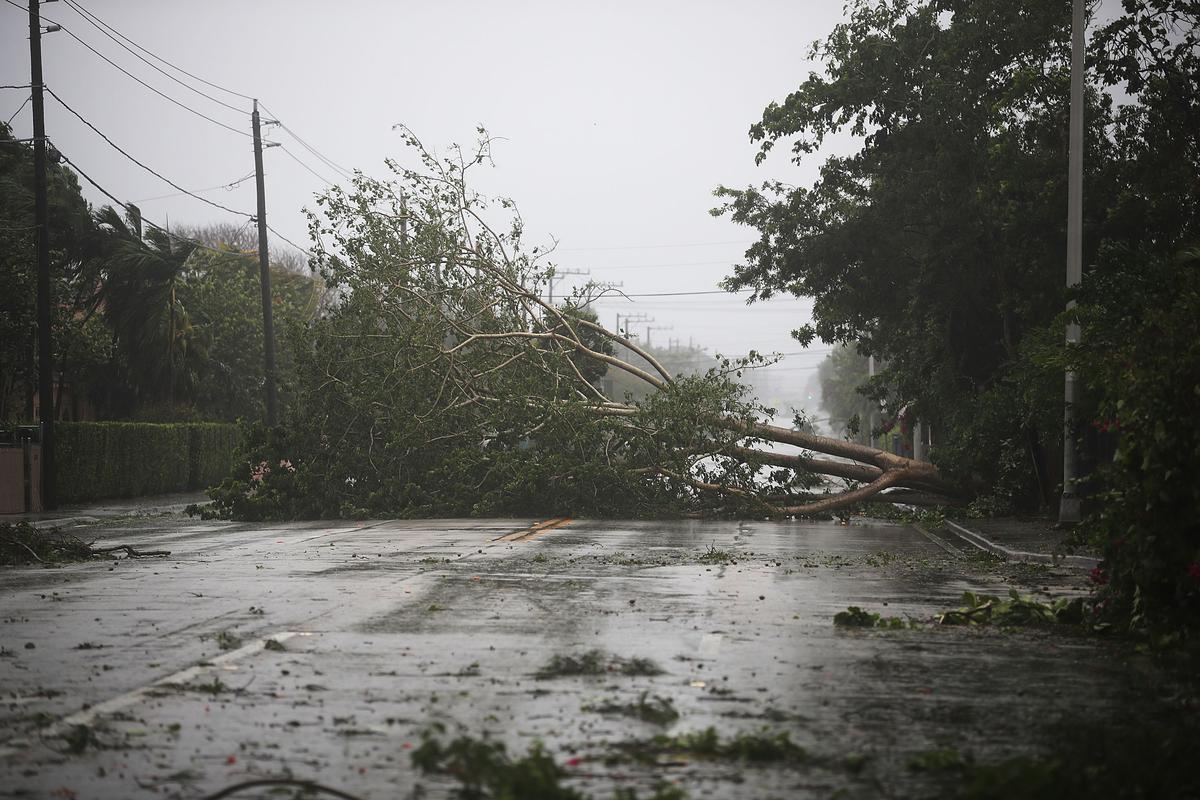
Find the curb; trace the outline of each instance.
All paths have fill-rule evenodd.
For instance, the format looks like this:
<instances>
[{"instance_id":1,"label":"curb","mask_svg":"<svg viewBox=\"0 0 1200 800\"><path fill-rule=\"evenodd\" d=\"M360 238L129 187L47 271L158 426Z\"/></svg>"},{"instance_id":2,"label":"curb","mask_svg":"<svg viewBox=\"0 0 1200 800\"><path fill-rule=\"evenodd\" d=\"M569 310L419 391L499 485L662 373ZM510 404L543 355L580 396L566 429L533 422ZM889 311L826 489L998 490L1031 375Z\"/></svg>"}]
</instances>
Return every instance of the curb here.
<instances>
[{"instance_id":1,"label":"curb","mask_svg":"<svg viewBox=\"0 0 1200 800\"><path fill-rule=\"evenodd\" d=\"M1010 561L1068 566L1091 569L1099 566L1101 560L1094 557L1078 555L1058 555L1014 550L999 544L979 533L968 529L951 520L945 520L945 525L956 533L959 537L975 547Z\"/></svg>"},{"instance_id":2,"label":"curb","mask_svg":"<svg viewBox=\"0 0 1200 800\"><path fill-rule=\"evenodd\" d=\"M111 512L96 512L104 506L78 508L74 513L67 512L62 516L42 516L38 514L29 515L13 514L0 515L0 521L13 523L26 522L35 529L90 525L106 519L152 517L173 514L182 514L191 503L175 503L153 506L131 507Z\"/></svg>"}]
</instances>

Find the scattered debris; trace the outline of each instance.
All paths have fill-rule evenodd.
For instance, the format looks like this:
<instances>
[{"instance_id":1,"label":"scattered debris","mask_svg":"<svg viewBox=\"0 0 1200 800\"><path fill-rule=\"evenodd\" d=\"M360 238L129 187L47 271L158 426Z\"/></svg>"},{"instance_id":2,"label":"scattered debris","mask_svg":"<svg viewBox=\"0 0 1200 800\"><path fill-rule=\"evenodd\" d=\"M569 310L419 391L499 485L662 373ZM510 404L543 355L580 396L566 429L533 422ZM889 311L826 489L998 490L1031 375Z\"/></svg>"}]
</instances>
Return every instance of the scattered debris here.
<instances>
[{"instance_id":1,"label":"scattered debris","mask_svg":"<svg viewBox=\"0 0 1200 800\"><path fill-rule=\"evenodd\" d=\"M583 711L605 714L613 714L632 717L655 725L666 726L678 720L680 715L670 698L658 696L649 697L648 691L643 691L636 702L623 704L611 701L603 703L582 706Z\"/></svg>"},{"instance_id":2,"label":"scattered debris","mask_svg":"<svg viewBox=\"0 0 1200 800\"><path fill-rule=\"evenodd\" d=\"M774 732L765 727L756 733L741 733L723 741L713 726L703 730L685 733L673 736L659 735L648 741L633 742L618 746L630 752L635 760L656 762L660 756L688 756L707 759L723 759L759 763L804 763L808 758L808 753L803 747L791 741L790 736L786 731Z\"/></svg>"},{"instance_id":3,"label":"scattered debris","mask_svg":"<svg viewBox=\"0 0 1200 800\"><path fill-rule=\"evenodd\" d=\"M89 560L95 555L89 544L72 535L63 533L56 528L37 529L25 521L13 523L0 523L0 564L12 566L34 564L53 564Z\"/></svg>"},{"instance_id":4,"label":"scattered debris","mask_svg":"<svg viewBox=\"0 0 1200 800\"><path fill-rule=\"evenodd\" d=\"M715 544L710 544L709 549L698 558L699 562L703 564L736 564L733 554L728 551L715 548Z\"/></svg>"},{"instance_id":5,"label":"scattered debris","mask_svg":"<svg viewBox=\"0 0 1200 800\"><path fill-rule=\"evenodd\" d=\"M242 639L235 634L227 630L223 630L215 634L214 638L218 646L222 650L232 650L240 647L242 643Z\"/></svg>"},{"instance_id":6,"label":"scattered debris","mask_svg":"<svg viewBox=\"0 0 1200 800\"><path fill-rule=\"evenodd\" d=\"M91 560L97 558L115 558L115 553L122 552L129 558L170 555L169 550L139 551L129 545L118 545L106 547L97 547L57 528L35 528L25 520L14 523L0 523L0 565L11 566L38 564L51 565Z\"/></svg>"},{"instance_id":7,"label":"scattered debris","mask_svg":"<svg viewBox=\"0 0 1200 800\"><path fill-rule=\"evenodd\" d=\"M453 777L461 786L455 796L462 798L507 798L527 800L591 800L588 795L561 785L561 780L570 775L544 749L540 742L535 742L525 756L515 759L508 755L503 742L460 736L444 745L437 737L445 732L444 726L436 725L422 734L422 742L412 753L412 764L423 773ZM686 794L678 788L661 782L647 800L686 800ZM639 800L633 789L617 789L612 800Z\"/></svg>"},{"instance_id":8,"label":"scattered debris","mask_svg":"<svg viewBox=\"0 0 1200 800\"><path fill-rule=\"evenodd\" d=\"M539 679L579 676L596 676L616 673L629 676L654 676L663 674L663 670L652 659L638 658L626 659L608 654L598 649L593 649L578 656L564 655L554 655L534 676Z\"/></svg>"},{"instance_id":9,"label":"scattered debris","mask_svg":"<svg viewBox=\"0 0 1200 800\"><path fill-rule=\"evenodd\" d=\"M1009 599L1002 600L994 596L976 594L968 591L963 594L963 607L938 614L935 618L938 623L946 625L976 625L987 624L1010 625L1052 624L1058 623L1080 624L1084 617L1084 600L1081 596L1073 599L1060 598L1052 603L1044 603L1029 597L1021 596L1016 589L1009 589Z\"/></svg>"},{"instance_id":10,"label":"scattered debris","mask_svg":"<svg viewBox=\"0 0 1200 800\"><path fill-rule=\"evenodd\" d=\"M836 613L833 620L835 626L853 628L873 628L902 629L916 626L915 621L905 620L898 617L883 617L877 613L867 612L856 606L851 606L846 609L848 610Z\"/></svg>"}]
</instances>

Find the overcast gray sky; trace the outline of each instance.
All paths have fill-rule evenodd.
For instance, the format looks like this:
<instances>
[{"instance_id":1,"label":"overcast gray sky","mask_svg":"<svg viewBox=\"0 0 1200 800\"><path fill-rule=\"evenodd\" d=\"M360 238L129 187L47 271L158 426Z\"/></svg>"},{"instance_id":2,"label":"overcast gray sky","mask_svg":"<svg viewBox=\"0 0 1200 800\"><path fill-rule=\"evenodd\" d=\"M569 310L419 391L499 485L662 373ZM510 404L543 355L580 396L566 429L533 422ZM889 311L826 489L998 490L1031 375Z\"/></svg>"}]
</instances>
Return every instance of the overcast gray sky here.
<instances>
[{"instance_id":1,"label":"overcast gray sky","mask_svg":"<svg viewBox=\"0 0 1200 800\"><path fill-rule=\"evenodd\" d=\"M496 168L480 173L479 189L513 198L522 211L530 244L556 238L561 269L588 269L596 280L621 281L629 294L712 290L738 259L754 234L708 214L717 184L740 186L772 178L808 183L816 176L817 160L797 169L782 154L755 168L747 131L770 100L781 100L815 66L805 59L810 42L827 34L842 16L840 0L783 0L611 2L494 1L376 2L79 0L77 4L141 46L204 79L255 98L312 148L339 167L382 176L384 157L405 155L392 125L405 122L430 146L472 142L477 124L497 135ZM43 4L42 15L68 29L43 36L45 84L113 141L178 184L235 210L254 211L253 179L232 189L218 188L253 172L251 140L173 105L89 51L79 39L128 72L184 105L242 133L249 133L249 101L188 80L236 112L171 81L125 51L64 0ZM737 296L697 295L607 302L598 310L610 325L618 312L653 315L656 343L675 338L733 355L748 350L796 352L788 331L808 320L808 303L785 298L747 308ZM188 224L245 220L184 196L118 154L49 96L46 128L53 143L116 197L136 203L155 223ZM268 222L298 244L308 244L302 209L328 180L342 179L290 133L273 127L265 135L284 146L265 151ZM28 83L27 14L10 0L0 6L0 84ZM826 348L818 344L811 355L790 356L776 374L798 392ZM16 111L27 92L0 92L0 119ZM12 120L17 137L32 135L28 105ZM95 204L109 202L85 183L84 194Z\"/></svg>"}]
</instances>

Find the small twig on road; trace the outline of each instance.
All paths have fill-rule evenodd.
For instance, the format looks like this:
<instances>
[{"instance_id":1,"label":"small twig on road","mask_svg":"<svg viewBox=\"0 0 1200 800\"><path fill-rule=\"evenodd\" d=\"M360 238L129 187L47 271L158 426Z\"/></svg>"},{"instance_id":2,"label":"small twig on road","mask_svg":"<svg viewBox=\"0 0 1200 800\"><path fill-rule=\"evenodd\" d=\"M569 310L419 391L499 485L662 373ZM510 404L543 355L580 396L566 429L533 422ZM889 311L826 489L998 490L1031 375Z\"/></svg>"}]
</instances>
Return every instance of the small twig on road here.
<instances>
[{"instance_id":1,"label":"small twig on road","mask_svg":"<svg viewBox=\"0 0 1200 800\"><path fill-rule=\"evenodd\" d=\"M359 797L336 789L309 781L279 778L277 779L260 779L247 781L227 787L213 794L205 796L202 800L219 800L230 796L244 789L266 786L294 786L303 788L307 790L321 792L345 800L362 800Z\"/></svg>"}]
</instances>

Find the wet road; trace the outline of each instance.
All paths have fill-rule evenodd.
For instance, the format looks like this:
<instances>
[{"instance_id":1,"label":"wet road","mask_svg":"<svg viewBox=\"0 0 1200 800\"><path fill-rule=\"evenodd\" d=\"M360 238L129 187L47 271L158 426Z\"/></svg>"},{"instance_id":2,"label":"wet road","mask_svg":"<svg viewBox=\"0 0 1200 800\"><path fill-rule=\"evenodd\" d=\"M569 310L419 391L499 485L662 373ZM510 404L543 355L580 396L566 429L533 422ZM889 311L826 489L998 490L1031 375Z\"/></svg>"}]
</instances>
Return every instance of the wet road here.
<instances>
[{"instance_id":1,"label":"wet road","mask_svg":"<svg viewBox=\"0 0 1200 800\"><path fill-rule=\"evenodd\" d=\"M1014 580L1049 597L1081 591L1082 574L1065 570L1003 567L954 555L917 528L887 523L660 522L464 520L256 525L164 518L115 522L87 529L87 538L173 552L169 558L0 571L0 680L3 688L0 797L199 798L256 776L313 779L363 798L406 798L419 783L433 797L448 796L454 783L414 772L409 755L431 723L442 722L449 733L499 739L518 756L541 740L582 792L607 799L618 786L647 793L658 780L676 783L694 797L906 796L935 792L912 759L947 746L993 759L1031 748L1030 730L1127 691L1125 667L1099 641L1052 631L965 630L925 625L913 630L851 631L834 628L831 617L848 606L925 621L958 603L964 589L1003 595ZM711 727L721 736L787 733L809 756L765 764L648 750L648 739ZM574 656L601 649L610 665L651 658L659 675L536 676L556 656ZM646 699L673 707L679 719L663 726L617 713Z\"/></svg>"}]
</instances>

